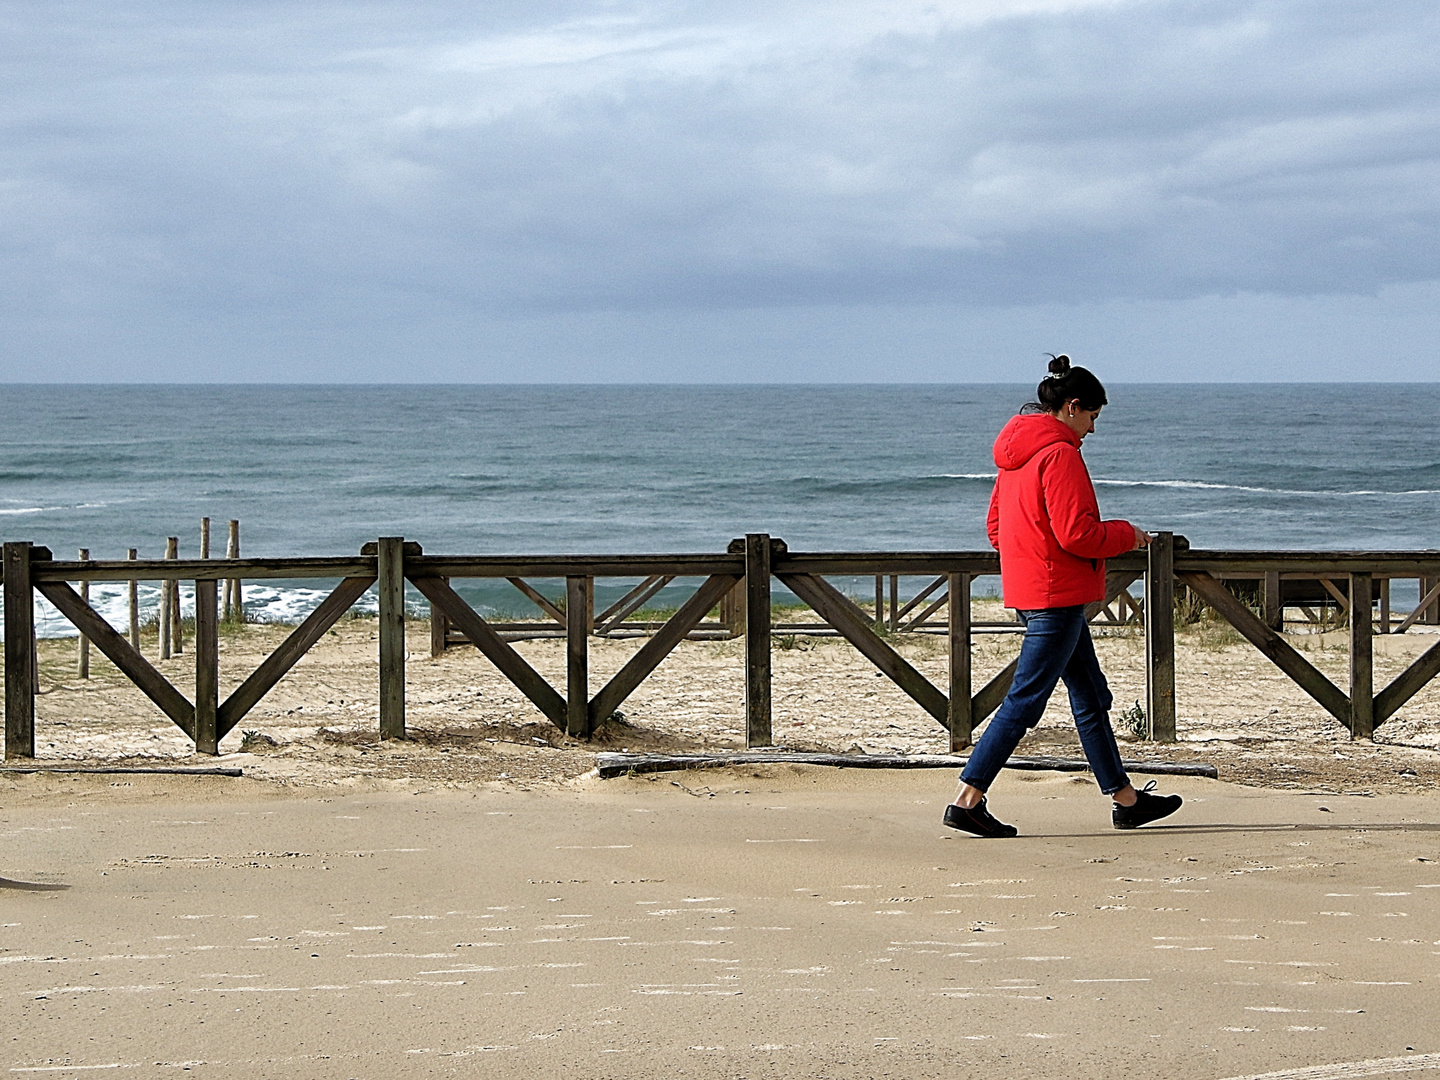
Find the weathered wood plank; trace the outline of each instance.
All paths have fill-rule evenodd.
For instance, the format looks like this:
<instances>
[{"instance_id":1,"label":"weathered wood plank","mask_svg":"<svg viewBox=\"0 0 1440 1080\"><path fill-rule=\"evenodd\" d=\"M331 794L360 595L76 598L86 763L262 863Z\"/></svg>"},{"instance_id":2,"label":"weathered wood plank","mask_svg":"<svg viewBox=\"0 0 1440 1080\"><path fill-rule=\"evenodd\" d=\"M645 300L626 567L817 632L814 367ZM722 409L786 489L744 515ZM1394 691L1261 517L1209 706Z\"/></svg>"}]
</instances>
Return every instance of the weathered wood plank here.
<instances>
[{"instance_id":1,"label":"weathered wood plank","mask_svg":"<svg viewBox=\"0 0 1440 1080\"><path fill-rule=\"evenodd\" d=\"M377 544L377 587L379 603L379 721L381 739L404 739L406 730L405 705L405 660L406 654L404 601L405 559L402 537L381 537Z\"/></svg>"},{"instance_id":2,"label":"weathered wood plank","mask_svg":"<svg viewBox=\"0 0 1440 1080\"><path fill-rule=\"evenodd\" d=\"M138 581L132 578L127 584L128 593L129 640L132 647L138 651L140 647L140 627L138 593ZM132 561L138 559L138 549L130 548L127 555L127 559Z\"/></svg>"},{"instance_id":3,"label":"weathered wood plank","mask_svg":"<svg viewBox=\"0 0 1440 1080\"><path fill-rule=\"evenodd\" d=\"M566 618L564 612L555 604L521 578L516 576L511 576L506 579L540 608L543 613L561 625L566 625Z\"/></svg>"},{"instance_id":4,"label":"weathered wood plank","mask_svg":"<svg viewBox=\"0 0 1440 1080\"><path fill-rule=\"evenodd\" d=\"M1207 573L1192 571L1177 571L1177 576L1196 592L1259 650L1334 717L1348 728L1350 724L1350 699L1324 675L1260 620L1221 583Z\"/></svg>"},{"instance_id":5,"label":"weathered wood plank","mask_svg":"<svg viewBox=\"0 0 1440 1080\"><path fill-rule=\"evenodd\" d=\"M601 612L596 615L597 626L605 623L625 605L649 588L659 576L655 575L650 575L628 591L623 596Z\"/></svg>"},{"instance_id":6,"label":"weathered wood plank","mask_svg":"<svg viewBox=\"0 0 1440 1080\"><path fill-rule=\"evenodd\" d=\"M597 618L597 626L595 632L600 635L608 634L674 579L671 575L652 575L640 586L630 592L621 602L611 606L607 611Z\"/></svg>"},{"instance_id":7,"label":"weathered wood plank","mask_svg":"<svg viewBox=\"0 0 1440 1080\"><path fill-rule=\"evenodd\" d=\"M772 720L771 585L773 548L768 534L747 534L743 541L746 602L746 747L771 746L773 741Z\"/></svg>"},{"instance_id":8,"label":"weathered wood plank","mask_svg":"<svg viewBox=\"0 0 1440 1080\"><path fill-rule=\"evenodd\" d=\"M1283 605L1279 571L1270 570L1262 575L1262 621L1273 630L1283 631Z\"/></svg>"},{"instance_id":9,"label":"weathered wood plank","mask_svg":"<svg viewBox=\"0 0 1440 1080\"><path fill-rule=\"evenodd\" d=\"M886 755L765 751L683 755L604 753L596 754L597 774L602 778L665 771L772 764L791 765L812 765L845 768L889 769L941 768L959 770L968 763L968 755ZM1218 778L1216 766L1203 763L1152 762L1124 760L1121 764L1128 773L1140 775L1185 775ZM1084 772L1090 768L1084 759L1012 756L1003 767L1014 770Z\"/></svg>"},{"instance_id":10,"label":"weathered wood plank","mask_svg":"<svg viewBox=\"0 0 1440 1080\"><path fill-rule=\"evenodd\" d=\"M32 576L34 581L140 581L222 579L238 573L257 579L334 579L375 574L375 561L373 557L307 557L223 560L219 559L202 560L198 559L92 560L88 563L54 560L35 566Z\"/></svg>"},{"instance_id":11,"label":"weathered wood plank","mask_svg":"<svg viewBox=\"0 0 1440 1080\"><path fill-rule=\"evenodd\" d=\"M1374 698L1373 723L1378 726L1391 717L1412 697L1430 681L1440 674L1440 642L1436 642L1415 660Z\"/></svg>"},{"instance_id":12,"label":"weathered wood plank","mask_svg":"<svg viewBox=\"0 0 1440 1080\"><path fill-rule=\"evenodd\" d=\"M194 708L195 712L195 740L197 753L218 755L219 736L217 722L218 698L218 582L214 580L195 582L195 647L196 675Z\"/></svg>"},{"instance_id":13,"label":"weathered wood plank","mask_svg":"<svg viewBox=\"0 0 1440 1080\"><path fill-rule=\"evenodd\" d=\"M1369 573L1350 574L1350 710L1349 725L1352 739L1372 739L1374 727L1372 595L1373 581Z\"/></svg>"},{"instance_id":14,"label":"weathered wood plank","mask_svg":"<svg viewBox=\"0 0 1440 1080\"><path fill-rule=\"evenodd\" d=\"M706 580L692 597L683 604L672 618L634 654L589 703L589 729L593 731L605 722L632 692L638 687L739 580L732 575L716 575Z\"/></svg>"},{"instance_id":15,"label":"weathered wood plank","mask_svg":"<svg viewBox=\"0 0 1440 1080\"><path fill-rule=\"evenodd\" d=\"M1176 730L1173 544L1173 533L1161 532L1156 534L1148 549L1149 564L1145 585L1144 622L1147 678L1147 721L1150 739L1159 742L1176 742Z\"/></svg>"},{"instance_id":16,"label":"weathered wood plank","mask_svg":"<svg viewBox=\"0 0 1440 1080\"><path fill-rule=\"evenodd\" d=\"M1410 627L1418 622L1423 622L1427 613L1440 595L1440 581L1438 581L1426 591L1411 613L1394 629L1393 633L1398 634L1406 632ZM1425 584L1429 579L1422 579L1420 583Z\"/></svg>"},{"instance_id":17,"label":"weathered wood plank","mask_svg":"<svg viewBox=\"0 0 1440 1080\"><path fill-rule=\"evenodd\" d=\"M4 584L5 718L5 755L7 759L34 756L35 684L34 618L31 567L32 545L27 542L5 542L3 546Z\"/></svg>"},{"instance_id":18,"label":"weathered wood plank","mask_svg":"<svg viewBox=\"0 0 1440 1080\"><path fill-rule=\"evenodd\" d=\"M936 590L947 582L948 574L942 574L926 586L914 597L903 606L896 616L897 622L903 619Z\"/></svg>"},{"instance_id":19,"label":"weathered wood plank","mask_svg":"<svg viewBox=\"0 0 1440 1080\"><path fill-rule=\"evenodd\" d=\"M88 680L90 673L90 644L88 639L83 633L78 636L77 675L80 679ZM89 603L89 582L82 582L80 586L79 595L84 602ZM89 549L78 549L79 561L84 562L89 561Z\"/></svg>"},{"instance_id":20,"label":"weathered wood plank","mask_svg":"<svg viewBox=\"0 0 1440 1080\"><path fill-rule=\"evenodd\" d=\"M446 648L449 628L448 620L443 610L431 602L430 609L430 652L432 658L441 657L444 653Z\"/></svg>"},{"instance_id":21,"label":"weathered wood plank","mask_svg":"<svg viewBox=\"0 0 1440 1080\"><path fill-rule=\"evenodd\" d=\"M345 578L228 697L217 709L217 734L221 739L232 730L239 722L321 638L338 619L353 606L375 581L373 576Z\"/></svg>"},{"instance_id":22,"label":"weathered wood plank","mask_svg":"<svg viewBox=\"0 0 1440 1080\"><path fill-rule=\"evenodd\" d=\"M951 752L958 752L971 744L973 732L973 717L971 655L971 575L963 573L948 574L948 595L951 599L948 614L948 654L949 665L948 722Z\"/></svg>"},{"instance_id":23,"label":"weathered wood plank","mask_svg":"<svg viewBox=\"0 0 1440 1080\"><path fill-rule=\"evenodd\" d=\"M589 707L588 678L588 651L593 591L593 577L573 576L566 580L567 733L576 738L588 738L592 731Z\"/></svg>"},{"instance_id":24,"label":"weathered wood plank","mask_svg":"<svg viewBox=\"0 0 1440 1080\"><path fill-rule=\"evenodd\" d=\"M543 714L562 731L566 730L567 701L506 641L477 613L454 590L444 579L436 577L414 577L410 580L420 592L444 611L453 625L464 634Z\"/></svg>"},{"instance_id":25,"label":"weathered wood plank","mask_svg":"<svg viewBox=\"0 0 1440 1080\"><path fill-rule=\"evenodd\" d=\"M929 605L918 615L913 618L910 623L902 628L902 632L913 632L927 625L928 619L937 611L949 603L949 595L948 591Z\"/></svg>"},{"instance_id":26,"label":"weathered wood plank","mask_svg":"<svg viewBox=\"0 0 1440 1080\"><path fill-rule=\"evenodd\" d=\"M781 581L825 619L888 677L943 726L949 723L949 699L874 632L865 615L824 579L802 574L777 574Z\"/></svg>"},{"instance_id":27,"label":"weathered wood plank","mask_svg":"<svg viewBox=\"0 0 1440 1080\"><path fill-rule=\"evenodd\" d=\"M195 736L193 705L157 670L97 613L65 582L48 581L36 584L36 589L43 595L78 629L86 633L101 652L193 740Z\"/></svg>"}]
</instances>

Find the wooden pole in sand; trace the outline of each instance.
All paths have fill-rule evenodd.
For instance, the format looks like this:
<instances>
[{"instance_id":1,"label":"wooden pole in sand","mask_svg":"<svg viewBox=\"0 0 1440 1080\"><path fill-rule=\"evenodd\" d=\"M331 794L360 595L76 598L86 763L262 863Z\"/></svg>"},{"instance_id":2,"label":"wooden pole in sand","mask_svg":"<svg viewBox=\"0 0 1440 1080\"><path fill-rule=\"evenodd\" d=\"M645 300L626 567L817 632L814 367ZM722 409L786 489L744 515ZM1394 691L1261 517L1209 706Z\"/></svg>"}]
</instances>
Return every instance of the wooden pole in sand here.
<instances>
[{"instance_id":1,"label":"wooden pole in sand","mask_svg":"<svg viewBox=\"0 0 1440 1080\"><path fill-rule=\"evenodd\" d=\"M1373 577L1370 572L1350 574L1350 727L1352 739L1372 739L1374 723L1372 608Z\"/></svg>"},{"instance_id":2,"label":"wooden pole in sand","mask_svg":"<svg viewBox=\"0 0 1440 1080\"><path fill-rule=\"evenodd\" d=\"M432 601L430 605L430 619L431 641L430 652L433 659L444 655L447 645L449 626L449 619L443 610ZM443 578L444 584L449 585L450 578Z\"/></svg>"},{"instance_id":3,"label":"wooden pole in sand","mask_svg":"<svg viewBox=\"0 0 1440 1080\"><path fill-rule=\"evenodd\" d=\"M1283 631L1283 606L1280 575L1279 571L1266 571L1262 579L1262 602L1261 619L1270 628L1277 631Z\"/></svg>"},{"instance_id":4,"label":"wooden pole in sand","mask_svg":"<svg viewBox=\"0 0 1440 1080\"><path fill-rule=\"evenodd\" d=\"M948 610L949 676L949 705L948 714L951 753L958 752L971 745L973 730L973 711L971 657L971 589L972 575L965 573L950 573L948 582L949 606Z\"/></svg>"},{"instance_id":5,"label":"wooden pole in sand","mask_svg":"<svg viewBox=\"0 0 1440 1080\"><path fill-rule=\"evenodd\" d=\"M89 639L81 632L78 639L77 674L80 679L89 679L90 661ZM89 600L90 590L88 581L81 581L80 586L80 598L88 604ZM89 561L90 557L89 549L78 549L78 560L84 562Z\"/></svg>"},{"instance_id":6,"label":"wooden pole in sand","mask_svg":"<svg viewBox=\"0 0 1440 1080\"><path fill-rule=\"evenodd\" d=\"M197 753L218 755L217 710L218 706L218 583L215 579L195 581L195 649L196 671L195 694L195 740Z\"/></svg>"},{"instance_id":7,"label":"wooden pole in sand","mask_svg":"<svg viewBox=\"0 0 1440 1080\"><path fill-rule=\"evenodd\" d=\"M593 577L571 576L566 578L567 668L567 734L576 738L587 738L591 733L588 687L588 640L593 622Z\"/></svg>"},{"instance_id":8,"label":"wooden pole in sand","mask_svg":"<svg viewBox=\"0 0 1440 1080\"><path fill-rule=\"evenodd\" d=\"M1149 738L1158 742L1175 742L1176 736L1174 610L1174 537L1172 532L1156 533L1147 551L1147 570L1145 578L1144 628L1145 634L1147 682L1146 716Z\"/></svg>"},{"instance_id":9,"label":"wooden pole in sand","mask_svg":"<svg viewBox=\"0 0 1440 1080\"><path fill-rule=\"evenodd\" d=\"M5 723L5 758L34 757L34 735L36 656L34 641L34 621L33 596L30 575L31 544L27 542L6 542L3 546L4 583Z\"/></svg>"},{"instance_id":10,"label":"wooden pole in sand","mask_svg":"<svg viewBox=\"0 0 1440 1080\"><path fill-rule=\"evenodd\" d=\"M161 580L159 605L157 611L158 650L161 661L171 658L171 595L174 583L168 580ZM177 542L172 538L167 543L163 558L168 559L176 558L175 549L171 545Z\"/></svg>"},{"instance_id":11,"label":"wooden pole in sand","mask_svg":"<svg viewBox=\"0 0 1440 1080\"><path fill-rule=\"evenodd\" d=\"M772 746L771 641L771 537L767 534L747 534L745 538L746 640L746 746L753 747Z\"/></svg>"},{"instance_id":12,"label":"wooden pole in sand","mask_svg":"<svg viewBox=\"0 0 1440 1080\"><path fill-rule=\"evenodd\" d=\"M406 731L405 710L405 677L404 542L402 537L380 537L377 543L377 584L379 596L379 706L381 739L404 739Z\"/></svg>"},{"instance_id":13,"label":"wooden pole in sand","mask_svg":"<svg viewBox=\"0 0 1440 1080\"><path fill-rule=\"evenodd\" d=\"M245 622L241 579L227 579L225 584L224 607L223 617L226 621ZM228 523L227 559L238 559L240 555L240 521L232 518Z\"/></svg>"},{"instance_id":14,"label":"wooden pole in sand","mask_svg":"<svg viewBox=\"0 0 1440 1080\"><path fill-rule=\"evenodd\" d=\"M138 581L132 577L128 582L129 634L131 647L138 651L140 647L140 628L138 594ZM138 549L130 548L127 552L127 559L133 561L138 559Z\"/></svg>"},{"instance_id":15,"label":"wooden pole in sand","mask_svg":"<svg viewBox=\"0 0 1440 1080\"><path fill-rule=\"evenodd\" d=\"M170 598L171 602L170 617L172 621L170 640L172 655L177 656L183 654L183 625L179 582L174 580L171 584ZM167 541L167 558L178 559L178 537L169 537Z\"/></svg>"}]
</instances>

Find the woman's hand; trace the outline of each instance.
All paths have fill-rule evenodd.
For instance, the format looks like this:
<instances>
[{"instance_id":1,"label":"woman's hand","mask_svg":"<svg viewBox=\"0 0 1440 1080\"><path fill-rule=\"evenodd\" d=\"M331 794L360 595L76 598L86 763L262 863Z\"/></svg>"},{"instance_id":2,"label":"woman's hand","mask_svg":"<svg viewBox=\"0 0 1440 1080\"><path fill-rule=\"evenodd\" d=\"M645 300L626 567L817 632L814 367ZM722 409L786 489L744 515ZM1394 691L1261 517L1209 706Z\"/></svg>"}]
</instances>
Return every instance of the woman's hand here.
<instances>
[{"instance_id":1,"label":"woman's hand","mask_svg":"<svg viewBox=\"0 0 1440 1080\"><path fill-rule=\"evenodd\" d=\"M1152 541L1155 538L1150 534L1137 526L1133 526L1135 535L1134 547L1131 550L1140 550L1146 548Z\"/></svg>"}]
</instances>

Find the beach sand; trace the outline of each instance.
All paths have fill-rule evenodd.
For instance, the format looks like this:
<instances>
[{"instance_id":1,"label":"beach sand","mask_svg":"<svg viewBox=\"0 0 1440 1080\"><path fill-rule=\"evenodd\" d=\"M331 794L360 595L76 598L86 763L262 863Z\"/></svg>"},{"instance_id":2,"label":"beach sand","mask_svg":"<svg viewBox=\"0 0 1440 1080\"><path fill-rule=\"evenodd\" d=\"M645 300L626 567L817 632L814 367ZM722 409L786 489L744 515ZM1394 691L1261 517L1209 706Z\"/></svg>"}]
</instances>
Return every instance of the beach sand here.
<instances>
[{"instance_id":1,"label":"beach sand","mask_svg":"<svg viewBox=\"0 0 1440 1080\"><path fill-rule=\"evenodd\" d=\"M1379 1057L1439 1066L1433 1009L1440 972L1440 817L1432 795L1313 796L1185 777L1167 785L1188 799L1174 823L1117 834L1092 784L1076 776L1007 773L995 801L1024 831L1015 841L976 841L939 825L948 776L781 766L603 781L587 777L525 791L501 782L328 794L245 778L6 776L0 825L3 1060L12 1075L264 1077L555 1076L600 1077L1111 1077L1118 1071L1207 1080ZM19 881L68 885L64 892L15 888Z\"/></svg>"}]
</instances>

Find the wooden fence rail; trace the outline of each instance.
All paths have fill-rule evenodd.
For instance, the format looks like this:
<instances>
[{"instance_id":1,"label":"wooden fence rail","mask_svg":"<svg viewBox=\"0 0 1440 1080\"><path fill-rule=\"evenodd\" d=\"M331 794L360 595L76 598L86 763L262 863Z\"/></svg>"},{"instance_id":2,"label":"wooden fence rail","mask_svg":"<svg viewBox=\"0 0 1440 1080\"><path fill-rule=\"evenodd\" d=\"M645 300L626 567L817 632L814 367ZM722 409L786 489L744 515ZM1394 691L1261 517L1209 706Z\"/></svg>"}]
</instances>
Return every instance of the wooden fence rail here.
<instances>
[{"instance_id":1,"label":"wooden fence rail","mask_svg":"<svg viewBox=\"0 0 1440 1080\"><path fill-rule=\"evenodd\" d=\"M47 548L9 541L3 547L6 758L35 756L34 592L46 598L205 753L216 754L221 740L368 589L379 586L379 730L385 739L405 736L405 583L414 587L558 728L577 738L589 737L718 605L728 612L724 626L742 624L745 637L745 727L747 746L771 746L771 597L773 580L780 581L948 731L951 751L963 749L1004 698L1014 674L1013 660L975 690L970 647L981 627L970 616L973 579L999 573L995 552L795 553L767 534L749 534L719 554L571 556L426 556L419 544L391 536L363 546L358 557L245 559L55 560ZM1175 739L1175 583L1191 589L1357 738L1367 738L1440 671L1440 641L1377 693L1373 685L1373 620L1353 613L1372 613L1378 585L1396 577L1420 579L1422 611L1440 599L1440 552L1191 551L1183 538L1162 532L1148 550L1109 560L1105 601L1090 605L1088 616L1144 617L1149 736L1161 742ZM115 631L72 582L195 582L195 701L189 700L139 652L133 613L129 638ZM222 701L219 696L218 643L222 581L234 607L234 581L290 579L339 579L331 594ZM1277 631L1269 599L1258 615L1224 583L1227 577L1270 582L1303 579L1329 582L1350 611L1350 683L1344 691L1291 647ZM555 688L516 650L500 627L474 610L450 583L465 578L508 579L532 598L567 640L565 687ZM700 579L697 589L664 623L644 623L648 639L604 686L590 692L589 638L612 631L663 587L679 579ZM938 687L897 652L886 631L925 623L943 605L949 657L947 684ZM828 581L827 577L876 577L876 611L867 611ZM597 617L594 613L594 581L606 577L642 581ZM896 584L901 576L936 579L901 609ZM526 584L525 579L564 579L564 603L549 600ZM160 627L173 611L173 587L162 604ZM883 611L886 577L890 580L890 618ZM1127 591L1143 578L1143 601ZM1390 628L1388 604L1383 605L1382 633ZM908 625L901 620L929 600Z\"/></svg>"}]
</instances>

